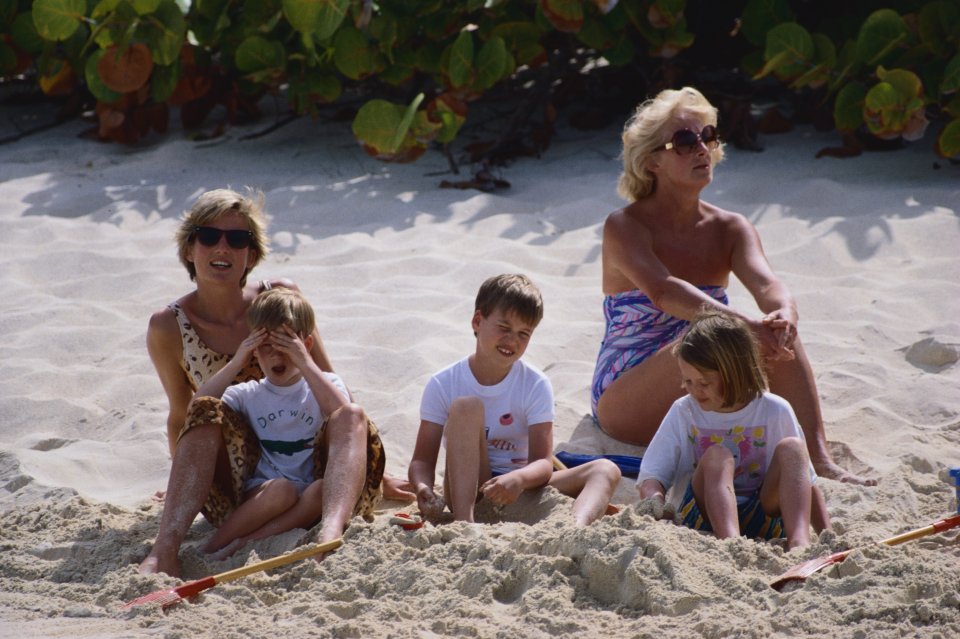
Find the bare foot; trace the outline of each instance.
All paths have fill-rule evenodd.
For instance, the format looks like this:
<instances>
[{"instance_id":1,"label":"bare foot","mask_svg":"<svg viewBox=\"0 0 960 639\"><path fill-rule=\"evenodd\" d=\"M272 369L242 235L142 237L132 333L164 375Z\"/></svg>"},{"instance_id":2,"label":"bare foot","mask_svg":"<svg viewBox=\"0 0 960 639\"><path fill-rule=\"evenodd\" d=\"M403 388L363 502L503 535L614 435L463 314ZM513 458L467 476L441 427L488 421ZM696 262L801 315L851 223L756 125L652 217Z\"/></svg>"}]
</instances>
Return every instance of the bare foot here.
<instances>
[{"instance_id":1,"label":"bare foot","mask_svg":"<svg viewBox=\"0 0 960 639\"><path fill-rule=\"evenodd\" d=\"M218 561L225 560L233 555L247 543L246 539L240 538L242 539L236 539L220 549L210 554L211 558Z\"/></svg>"},{"instance_id":2,"label":"bare foot","mask_svg":"<svg viewBox=\"0 0 960 639\"><path fill-rule=\"evenodd\" d=\"M383 499L405 502L412 502L416 500L416 496L413 491L413 485L407 480L385 474L382 479Z\"/></svg>"},{"instance_id":3,"label":"bare foot","mask_svg":"<svg viewBox=\"0 0 960 639\"><path fill-rule=\"evenodd\" d=\"M158 503L163 503L165 499L166 490L158 490L153 494L151 498L153 502Z\"/></svg>"},{"instance_id":4,"label":"bare foot","mask_svg":"<svg viewBox=\"0 0 960 639\"><path fill-rule=\"evenodd\" d=\"M814 467L818 476L846 483L856 484L866 486L874 486L878 484L877 480L863 477L852 473L841 467L832 461L814 462Z\"/></svg>"},{"instance_id":5,"label":"bare foot","mask_svg":"<svg viewBox=\"0 0 960 639\"><path fill-rule=\"evenodd\" d=\"M139 565L138 570L141 574L147 574L164 573L174 577L181 577L181 568L176 552L169 557L158 551L156 546L151 552Z\"/></svg>"}]
</instances>

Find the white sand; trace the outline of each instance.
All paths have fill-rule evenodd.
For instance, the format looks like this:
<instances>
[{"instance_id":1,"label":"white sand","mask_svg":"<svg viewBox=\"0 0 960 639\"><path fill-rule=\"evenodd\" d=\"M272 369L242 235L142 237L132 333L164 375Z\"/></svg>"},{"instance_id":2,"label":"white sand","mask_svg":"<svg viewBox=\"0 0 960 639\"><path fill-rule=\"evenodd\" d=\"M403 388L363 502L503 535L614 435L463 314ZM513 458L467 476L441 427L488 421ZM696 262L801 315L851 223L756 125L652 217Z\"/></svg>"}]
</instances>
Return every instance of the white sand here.
<instances>
[{"instance_id":1,"label":"white sand","mask_svg":"<svg viewBox=\"0 0 960 639\"><path fill-rule=\"evenodd\" d=\"M435 152L412 165L384 165L366 157L344 127L301 120L255 142L238 139L257 128L232 127L222 139L192 143L176 132L145 148L129 149L75 138L86 126L75 122L0 148L0 486L0 637L594 637L960 637L960 546L954 531L893 548L867 547L836 568L778 594L767 582L801 560L867 544L930 523L956 508L946 468L960 465L960 168L936 159L926 142L898 152L846 160L814 159L814 152L837 138L805 130L762 140L768 150L758 154L731 149L706 199L747 215L760 229L770 260L799 299L802 332L817 374L831 445L840 463L881 480L873 489L822 481L835 528L804 551L787 554L780 544L717 540L649 518L632 507L581 532L571 527L567 499L548 491L504 512L507 522L479 527L452 525L408 533L386 523L398 504L384 504L376 523L351 525L346 545L321 565L308 561L213 588L191 605L121 611L122 602L177 581L135 571L155 535L160 508L149 497L166 484L165 398L146 353L144 338L148 315L190 289L171 240L179 213L207 188L251 185L266 191L275 251L253 275L294 278L314 304L333 364L379 425L387 445L389 472L403 476L415 437L421 388L431 372L469 352L473 344L469 323L476 286L488 275L519 270L531 276L545 292L546 316L526 356L550 375L557 395L557 446L578 451L637 452L601 436L589 421L589 384L602 329L599 238L603 217L617 206L618 132L562 132L542 159L520 161L502 173L513 188L494 194L437 188L447 163ZM182 551L186 579L198 578L287 551L307 536L300 530L259 544L222 563L205 560L196 549L211 527L198 518ZM735 305L751 304L735 282L729 291ZM632 500L632 486L625 480L617 499Z\"/></svg>"}]
</instances>

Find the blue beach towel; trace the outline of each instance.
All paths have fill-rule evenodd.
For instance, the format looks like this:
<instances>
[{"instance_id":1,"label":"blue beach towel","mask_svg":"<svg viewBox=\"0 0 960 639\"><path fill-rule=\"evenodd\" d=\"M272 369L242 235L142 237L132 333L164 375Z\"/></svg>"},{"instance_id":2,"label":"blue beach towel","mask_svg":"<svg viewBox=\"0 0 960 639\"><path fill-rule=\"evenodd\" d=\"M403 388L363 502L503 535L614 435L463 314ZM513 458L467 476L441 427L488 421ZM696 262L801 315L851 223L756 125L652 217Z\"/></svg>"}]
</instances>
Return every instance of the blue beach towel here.
<instances>
[{"instance_id":1,"label":"blue beach towel","mask_svg":"<svg viewBox=\"0 0 960 639\"><path fill-rule=\"evenodd\" d=\"M635 478L638 476L642 458L633 456L621 455L603 455L577 454L562 451L555 453L555 457L568 467L575 467L597 459L607 459L615 463L619 468L623 476Z\"/></svg>"}]
</instances>

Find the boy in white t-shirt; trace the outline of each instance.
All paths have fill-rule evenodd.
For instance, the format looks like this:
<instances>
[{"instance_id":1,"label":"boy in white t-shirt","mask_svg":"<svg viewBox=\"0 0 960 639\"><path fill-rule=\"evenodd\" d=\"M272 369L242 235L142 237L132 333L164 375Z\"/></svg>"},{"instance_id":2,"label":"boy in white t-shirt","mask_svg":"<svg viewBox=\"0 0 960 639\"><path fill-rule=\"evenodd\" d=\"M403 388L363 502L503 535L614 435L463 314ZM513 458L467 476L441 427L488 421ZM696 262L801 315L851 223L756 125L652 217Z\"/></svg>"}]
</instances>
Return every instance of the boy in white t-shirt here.
<instances>
[{"instance_id":1,"label":"boy in white t-shirt","mask_svg":"<svg viewBox=\"0 0 960 639\"><path fill-rule=\"evenodd\" d=\"M233 511L203 547L225 558L250 541L270 536L296 528L308 528L323 518L320 542L341 536L362 487L365 457L363 445L367 424L362 410L350 403L349 393L338 375L320 370L310 356L315 322L314 311L299 292L279 288L260 293L250 306L247 317L251 333L241 344L232 360L198 389L196 397L212 396L246 419L255 432L260 444L260 455L254 472L244 481L242 503ZM327 472L326 482L343 482L344 486L324 488L325 479L316 479L314 458L316 446L328 445L332 435L347 444L329 465L339 464L339 472ZM266 378L229 386L236 374L255 355ZM347 500L327 498L333 492L349 493Z\"/></svg>"},{"instance_id":2,"label":"boy in white t-shirt","mask_svg":"<svg viewBox=\"0 0 960 639\"><path fill-rule=\"evenodd\" d=\"M448 505L456 520L474 522L474 506L480 497L499 505L513 503L523 491L551 484L563 493L577 497L573 508L577 525L587 525L603 514L620 476L618 467L608 460L599 460L571 469L554 472L552 459L554 406L552 386L543 372L521 360L533 332L543 316L542 298L536 286L524 275L499 275L485 281L478 292L472 326L476 340L476 352L436 373L428 382L421 399L421 423L408 473L422 514L429 519L436 519ZM434 487L437 460L441 443L446 445L446 466L443 497L436 495Z\"/></svg>"}]
</instances>

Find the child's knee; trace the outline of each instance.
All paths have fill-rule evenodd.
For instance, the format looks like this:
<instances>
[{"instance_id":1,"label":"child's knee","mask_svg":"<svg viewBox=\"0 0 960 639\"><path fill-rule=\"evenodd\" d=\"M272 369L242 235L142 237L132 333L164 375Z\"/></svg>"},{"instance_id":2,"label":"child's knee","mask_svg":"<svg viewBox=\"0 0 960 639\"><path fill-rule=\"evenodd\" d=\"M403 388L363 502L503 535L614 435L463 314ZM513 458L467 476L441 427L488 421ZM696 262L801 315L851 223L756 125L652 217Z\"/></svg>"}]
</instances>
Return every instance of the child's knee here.
<instances>
[{"instance_id":1,"label":"child's knee","mask_svg":"<svg viewBox=\"0 0 960 639\"><path fill-rule=\"evenodd\" d=\"M459 397L451 402L447 423L445 428L448 441L451 436L482 433L484 428L484 408L482 400L476 397Z\"/></svg>"},{"instance_id":2,"label":"child's knee","mask_svg":"<svg viewBox=\"0 0 960 639\"><path fill-rule=\"evenodd\" d=\"M789 460L800 462L805 462L807 459L807 453L805 443L798 437L786 437L779 441L774 450L774 455L784 461Z\"/></svg>"},{"instance_id":3,"label":"child's knee","mask_svg":"<svg viewBox=\"0 0 960 639\"><path fill-rule=\"evenodd\" d=\"M294 505L299 498L299 494L296 486L287 479L279 478L267 481L262 491L262 495L281 511L288 509Z\"/></svg>"},{"instance_id":4,"label":"child's knee","mask_svg":"<svg viewBox=\"0 0 960 639\"><path fill-rule=\"evenodd\" d=\"M332 429L337 432L348 432L353 435L366 435L367 429L367 417L362 407L355 403L349 403L333 412L330 416L327 427Z\"/></svg>"},{"instance_id":5,"label":"child's knee","mask_svg":"<svg viewBox=\"0 0 960 639\"><path fill-rule=\"evenodd\" d=\"M622 475L618 466L612 461L608 459L599 459L589 462L590 470L590 475L598 477L605 483L612 486L617 485Z\"/></svg>"},{"instance_id":6,"label":"child's knee","mask_svg":"<svg viewBox=\"0 0 960 639\"><path fill-rule=\"evenodd\" d=\"M715 444L706 449L703 454L700 461L700 465L711 469L715 469L735 463L732 452L724 446L719 444Z\"/></svg>"}]
</instances>

